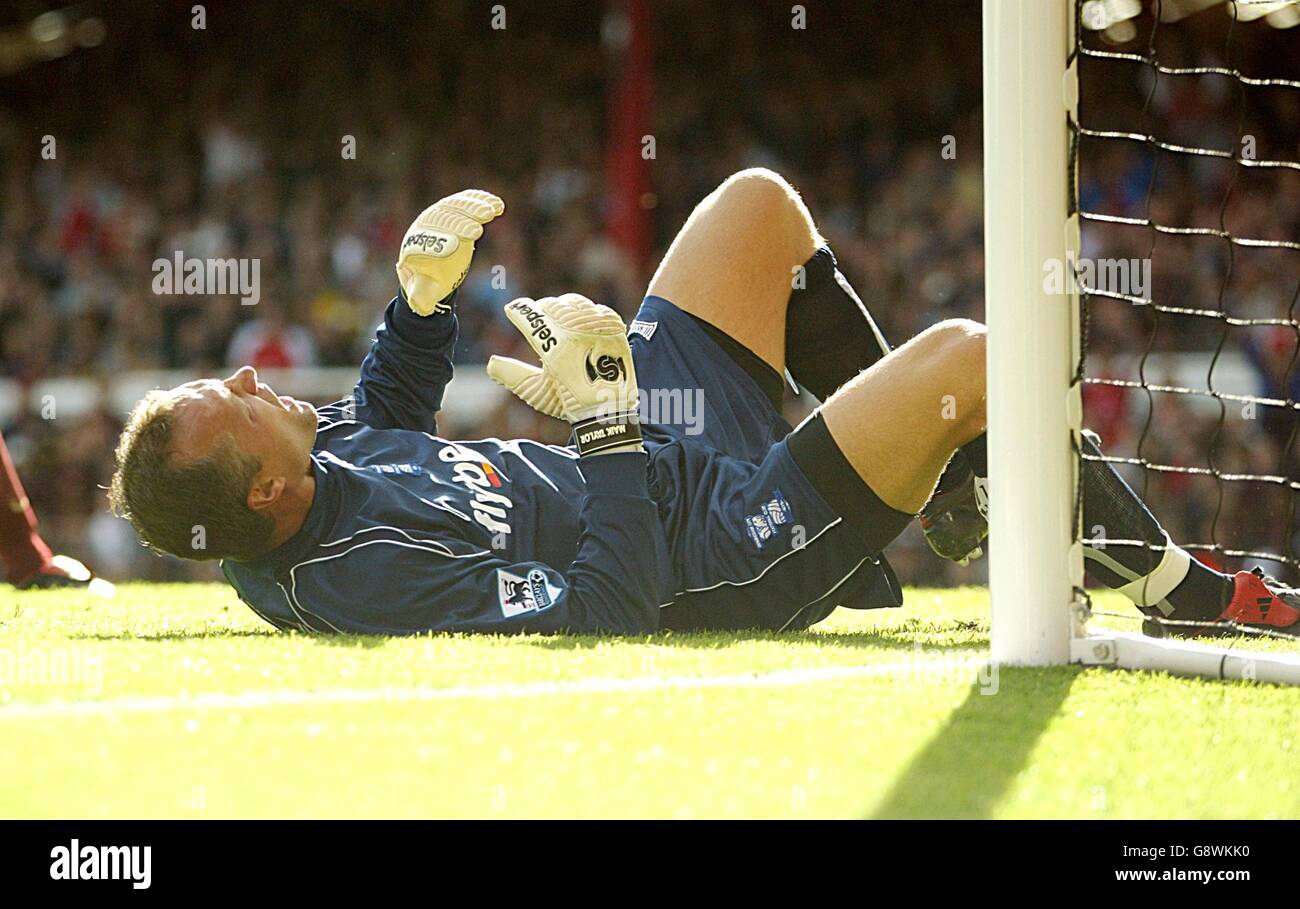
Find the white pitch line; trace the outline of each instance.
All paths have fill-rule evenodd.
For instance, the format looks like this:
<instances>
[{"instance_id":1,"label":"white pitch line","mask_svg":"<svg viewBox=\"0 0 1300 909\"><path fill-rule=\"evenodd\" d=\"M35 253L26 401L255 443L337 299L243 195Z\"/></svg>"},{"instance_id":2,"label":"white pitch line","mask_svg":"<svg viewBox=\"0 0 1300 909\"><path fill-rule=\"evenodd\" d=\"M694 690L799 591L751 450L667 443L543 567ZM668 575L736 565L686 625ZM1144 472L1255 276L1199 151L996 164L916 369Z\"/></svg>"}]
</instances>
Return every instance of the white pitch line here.
<instances>
[{"instance_id":1,"label":"white pitch line","mask_svg":"<svg viewBox=\"0 0 1300 909\"><path fill-rule=\"evenodd\" d=\"M35 703L14 703L0 707L0 721L8 720L98 716L126 713L164 713L174 711L259 709L271 707L322 704L359 704L379 702L417 702L474 699L490 700L569 695L738 687L786 687L830 681L861 679L892 675L923 675L966 669L973 675L988 662L986 655L925 660L913 660L853 666L838 666L714 676L643 676L623 678L600 678L570 681L438 687L427 686L362 689L326 689L311 691L281 690L234 693L204 693L188 696L132 696L93 701L54 701Z\"/></svg>"}]
</instances>

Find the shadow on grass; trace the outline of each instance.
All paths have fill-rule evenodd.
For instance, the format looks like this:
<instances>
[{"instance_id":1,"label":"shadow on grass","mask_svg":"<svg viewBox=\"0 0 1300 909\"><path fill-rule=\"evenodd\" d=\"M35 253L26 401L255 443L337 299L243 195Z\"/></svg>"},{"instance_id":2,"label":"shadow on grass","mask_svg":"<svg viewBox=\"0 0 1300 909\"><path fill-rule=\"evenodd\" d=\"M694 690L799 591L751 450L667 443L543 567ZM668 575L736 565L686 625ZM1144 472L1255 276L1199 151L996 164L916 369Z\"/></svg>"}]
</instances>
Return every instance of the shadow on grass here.
<instances>
[{"instance_id":1,"label":"shadow on grass","mask_svg":"<svg viewBox=\"0 0 1300 909\"><path fill-rule=\"evenodd\" d=\"M870 817L877 819L918 818L989 818L1025 766L1038 740L1059 711L1081 669L1069 667L1042 669L1000 669L996 694L981 694L981 684L973 685L965 699L942 727L902 772L894 786Z\"/></svg>"}]
</instances>

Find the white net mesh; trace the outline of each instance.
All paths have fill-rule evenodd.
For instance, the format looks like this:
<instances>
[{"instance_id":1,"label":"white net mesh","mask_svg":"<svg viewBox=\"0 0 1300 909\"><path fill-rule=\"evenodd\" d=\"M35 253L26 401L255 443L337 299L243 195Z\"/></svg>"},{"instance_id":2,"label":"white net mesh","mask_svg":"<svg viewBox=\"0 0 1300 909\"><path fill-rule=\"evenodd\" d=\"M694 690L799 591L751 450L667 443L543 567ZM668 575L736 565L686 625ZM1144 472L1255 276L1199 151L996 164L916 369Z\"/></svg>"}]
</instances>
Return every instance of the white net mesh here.
<instances>
[{"instance_id":1,"label":"white net mesh","mask_svg":"<svg viewBox=\"0 0 1300 909\"><path fill-rule=\"evenodd\" d=\"M1297 432L1300 422L1300 68L1300 14L1296 0L1258 2L1187 0L1076 0L1076 45L1080 90L1078 120L1071 122L1072 211L1082 220L1082 243L1074 272L1079 284L1083 343L1075 381L1082 384L1086 425L1099 433L1110 461L1150 505L1172 537L1195 556L1226 572L1258 566L1289 585L1300 581ZM1162 550L1143 541L1105 538L1105 546L1144 548L1154 569ZM1162 626L1206 625L1158 618Z\"/></svg>"}]
</instances>

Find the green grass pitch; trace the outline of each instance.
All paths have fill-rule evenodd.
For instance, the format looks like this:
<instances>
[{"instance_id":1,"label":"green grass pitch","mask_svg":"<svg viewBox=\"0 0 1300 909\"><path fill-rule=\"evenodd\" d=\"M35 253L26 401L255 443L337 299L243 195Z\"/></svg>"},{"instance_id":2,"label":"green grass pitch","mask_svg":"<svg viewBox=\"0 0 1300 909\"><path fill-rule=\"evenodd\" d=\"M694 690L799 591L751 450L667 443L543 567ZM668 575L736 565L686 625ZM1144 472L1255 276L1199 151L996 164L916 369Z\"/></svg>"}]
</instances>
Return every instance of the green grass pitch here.
<instances>
[{"instance_id":1,"label":"green grass pitch","mask_svg":"<svg viewBox=\"0 0 1300 909\"><path fill-rule=\"evenodd\" d=\"M905 609L837 613L812 632L793 635L662 635L647 639L426 637L410 639L333 639L273 633L220 585L130 585L108 602L77 592L0 594L0 817L845 817L1300 817L1300 689L1069 667L989 673L980 656L988 644L987 592L912 590ZM1121 613L1121 603L1106 596L1099 606Z\"/></svg>"}]
</instances>

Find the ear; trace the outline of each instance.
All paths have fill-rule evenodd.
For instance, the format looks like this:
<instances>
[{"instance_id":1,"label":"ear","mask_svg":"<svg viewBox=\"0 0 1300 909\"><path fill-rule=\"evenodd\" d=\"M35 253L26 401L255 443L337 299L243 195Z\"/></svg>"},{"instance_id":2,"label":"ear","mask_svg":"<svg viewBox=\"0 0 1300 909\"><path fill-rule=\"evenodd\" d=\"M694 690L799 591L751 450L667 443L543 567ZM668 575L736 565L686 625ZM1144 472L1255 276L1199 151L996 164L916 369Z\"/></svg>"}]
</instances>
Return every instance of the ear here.
<instances>
[{"instance_id":1,"label":"ear","mask_svg":"<svg viewBox=\"0 0 1300 909\"><path fill-rule=\"evenodd\" d=\"M263 512L275 505L283 494L286 484L285 478L280 476L260 476L255 479L247 495L246 502L249 508L255 512Z\"/></svg>"}]
</instances>

